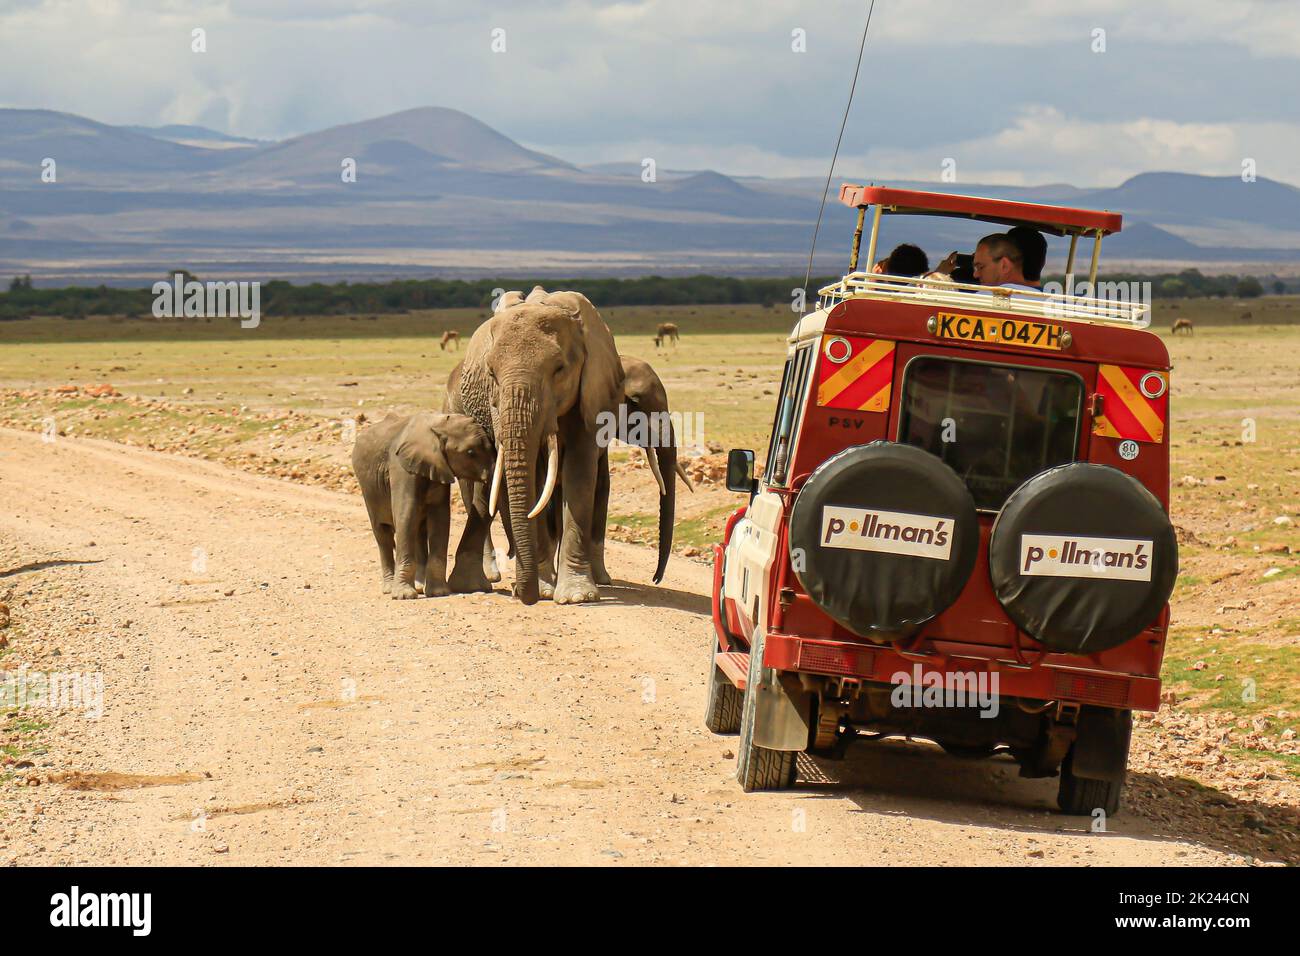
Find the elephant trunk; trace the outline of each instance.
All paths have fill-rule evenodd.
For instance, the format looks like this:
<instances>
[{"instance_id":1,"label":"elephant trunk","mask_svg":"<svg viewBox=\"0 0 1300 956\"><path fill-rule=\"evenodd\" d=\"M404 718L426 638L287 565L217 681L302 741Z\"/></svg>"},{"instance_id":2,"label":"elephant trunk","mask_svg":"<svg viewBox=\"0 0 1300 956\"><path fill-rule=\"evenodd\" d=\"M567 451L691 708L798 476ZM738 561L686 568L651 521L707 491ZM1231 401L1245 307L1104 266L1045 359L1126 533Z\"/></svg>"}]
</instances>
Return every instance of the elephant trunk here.
<instances>
[{"instance_id":1,"label":"elephant trunk","mask_svg":"<svg viewBox=\"0 0 1300 956\"><path fill-rule=\"evenodd\" d=\"M658 559L653 581L656 585L661 582L672 550L675 513L675 499L677 480L677 449L674 438L667 442L661 442L658 448L647 450L649 454L657 456L659 471L663 478L660 486L658 536Z\"/></svg>"},{"instance_id":2,"label":"elephant trunk","mask_svg":"<svg viewBox=\"0 0 1300 956\"><path fill-rule=\"evenodd\" d=\"M538 558L530 513L536 500L536 463L542 436L540 407L532 388L521 385L502 386L499 402L498 440L502 447L508 503L508 515L515 548L515 594L524 605L536 604L539 598Z\"/></svg>"}]
</instances>

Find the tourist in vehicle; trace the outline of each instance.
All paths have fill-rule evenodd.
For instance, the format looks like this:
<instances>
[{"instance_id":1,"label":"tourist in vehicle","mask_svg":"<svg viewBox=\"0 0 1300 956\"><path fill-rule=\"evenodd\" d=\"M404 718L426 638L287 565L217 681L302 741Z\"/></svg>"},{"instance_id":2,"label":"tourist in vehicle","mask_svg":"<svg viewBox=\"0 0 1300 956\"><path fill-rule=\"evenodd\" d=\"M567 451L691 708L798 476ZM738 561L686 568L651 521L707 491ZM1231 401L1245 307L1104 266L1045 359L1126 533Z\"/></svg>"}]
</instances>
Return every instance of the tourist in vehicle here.
<instances>
[{"instance_id":1,"label":"tourist in vehicle","mask_svg":"<svg viewBox=\"0 0 1300 956\"><path fill-rule=\"evenodd\" d=\"M1022 272L1027 283L1036 288L1041 288L1041 277L1047 254L1047 240L1038 230L1026 225L1018 225L1008 230L1006 234L1020 249L1022 256Z\"/></svg>"},{"instance_id":2,"label":"tourist in vehicle","mask_svg":"<svg viewBox=\"0 0 1300 956\"><path fill-rule=\"evenodd\" d=\"M872 270L874 274L890 275L905 277L915 277L925 275L929 270L929 262L927 254L918 246L907 242L899 245L885 258L876 263Z\"/></svg>"},{"instance_id":3,"label":"tourist in vehicle","mask_svg":"<svg viewBox=\"0 0 1300 956\"><path fill-rule=\"evenodd\" d=\"M934 271L926 274L923 278L938 281L948 281L973 285L976 281L973 270L973 256L953 251L935 267Z\"/></svg>"},{"instance_id":4,"label":"tourist in vehicle","mask_svg":"<svg viewBox=\"0 0 1300 956\"><path fill-rule=\"evenodd\" d=\"M977 245L974 256L974 270L977 281L983 286L1026 289L1036 291L1036 287L1027 281L1023 271L1024 255L1015 241L1005 233L996 233L983 237Z\"/></svg>"}]
</instances>

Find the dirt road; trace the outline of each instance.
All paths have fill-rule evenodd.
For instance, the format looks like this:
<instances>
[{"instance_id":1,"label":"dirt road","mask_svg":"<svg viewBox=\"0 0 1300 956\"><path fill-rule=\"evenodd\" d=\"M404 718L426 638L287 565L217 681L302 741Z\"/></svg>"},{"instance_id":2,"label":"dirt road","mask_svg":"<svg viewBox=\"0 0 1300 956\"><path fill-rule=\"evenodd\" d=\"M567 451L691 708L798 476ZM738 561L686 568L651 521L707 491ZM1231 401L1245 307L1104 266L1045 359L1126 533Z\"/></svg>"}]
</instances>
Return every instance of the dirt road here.
<instances>
[{"instance_id":1,"label":"dirt road","mask_svg":"<svg viewBox=\"0 0 1300 956\"><path fill-rule=\"evenodd\" d=\"M710 636L707 568L675 557L663 587L649 586L654 551L611 543L608 565L621 586L606 589L599 607L519 606L504 593L396 603L380 595L373 544L359 497L241 474L224 466L105 443L0 430L0 586L14 613L6 668L24 662L34 671L103 672L103 711L98 720L73 711L31 711L49 726L37 734L42 748L0 793L0 864L514 863L561 864L1188 864L1241 862L1230 847L1203 847L1140 812L1113 819L1110 834L1089 834L1088 821L1050 813L1056 781L1022 781L1010 762L959 762L920 744L861 744L844 763L801 763L801 784L792 793L744 795L733 780L735 742L702 729L704 673ZM143 774L136 779L75 774Z\"/></svg>"}]
</instances>

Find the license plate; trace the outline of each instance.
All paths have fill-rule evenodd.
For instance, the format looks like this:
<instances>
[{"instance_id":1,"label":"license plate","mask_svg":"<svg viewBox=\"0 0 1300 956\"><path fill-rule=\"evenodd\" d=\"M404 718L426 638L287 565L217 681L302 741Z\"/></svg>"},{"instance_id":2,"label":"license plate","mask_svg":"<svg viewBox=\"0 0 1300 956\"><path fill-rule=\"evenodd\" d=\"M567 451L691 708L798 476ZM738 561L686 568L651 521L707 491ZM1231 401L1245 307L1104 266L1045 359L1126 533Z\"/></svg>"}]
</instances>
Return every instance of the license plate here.
<instances>
[{"instance_id":1,"label":"license plate","mask_svg":"<svg viewBox=\"0 0 1300 956\"><path fill-rule=\"evenodd\" d=\"M1001 343L1038 349L1061 350L1062 327L1055 324L1012 319L983 317L939 312L937 316L936 334L941 338L997 344Z\"/></svg>"}]
</instances>

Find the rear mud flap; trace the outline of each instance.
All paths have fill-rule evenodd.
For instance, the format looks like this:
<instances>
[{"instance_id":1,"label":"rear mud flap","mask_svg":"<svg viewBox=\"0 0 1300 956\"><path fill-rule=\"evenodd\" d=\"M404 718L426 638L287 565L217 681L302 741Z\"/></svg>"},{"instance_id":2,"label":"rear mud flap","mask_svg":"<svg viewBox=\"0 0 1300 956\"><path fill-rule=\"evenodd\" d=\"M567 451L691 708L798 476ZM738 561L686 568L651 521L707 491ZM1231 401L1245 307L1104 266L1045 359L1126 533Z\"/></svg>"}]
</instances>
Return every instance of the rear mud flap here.
<instances>
[{"instance_id":1,"label":"rear mud flap","mask_svg":"<svg viewBox=\"0 0 1300 956\"><path fill-rule=\"evenodd\" d=\"M1072 771L1076 777L1121 783L1125 776L1131 729L1131 712L1100 707L1083 707L1078 718L1076 739L1073 746Z\"/></svg>"},{"instance_id":2,"label":"rear mud flap","mask_svg":"<svg viewBox=\"0 0 1300 956\"><path fill-rule=\"evenodd\" d=\"M809 721L812 701L810 693L804 689L796 676L763 668L761 681L752 690L757 694L754 727L754 744L770 750L785 751L805 751L809 740Z\"/></svg>"}]
</instances>

